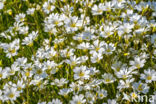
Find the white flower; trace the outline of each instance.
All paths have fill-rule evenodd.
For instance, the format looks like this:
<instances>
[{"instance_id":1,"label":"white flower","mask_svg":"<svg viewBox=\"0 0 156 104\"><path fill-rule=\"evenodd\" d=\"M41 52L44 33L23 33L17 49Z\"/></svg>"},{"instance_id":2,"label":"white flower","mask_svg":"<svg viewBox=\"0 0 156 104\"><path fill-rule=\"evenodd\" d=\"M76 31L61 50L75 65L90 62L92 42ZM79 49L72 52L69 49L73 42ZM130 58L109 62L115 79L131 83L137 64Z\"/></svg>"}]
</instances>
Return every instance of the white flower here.
<instances>
[{"instance_id":1,"label":"white flower","mask_svg":"<svg viewBox=\"0 0 156 104\"><path fill-rule=\"evenodd\" d=\"M102 90L98 90L97 92L99 100L100 99L102 99L107 96L107 91L103 89Z\"/></svg>"},{"instance_id":2,"label":"white flower","mask_svg":"<svg viewBox=\"0 0 156 104\"><path fill-rule=\"evenodd\" d=\"M156 81L156 71L155 70L147 69L149 70L144 70L144 74L143 75L142 73L140 78L146 81L146 83L151 83L152 81Z\"/></svg>"},{"instance_id":3,"label":"white flower","mask_svg":"<svg viewBox=\"0 0 156 104\"><path fill-rule=\"evenodd\" d=\"M87 40L87 41L91 40L95 38L94 34L93 34L95 30L88 27L85 27L85 30L81 33L77 35L81 37L78 37L83 40Z\"/></svg>"},{"instance_id":4,"label":"white flower","mask_svg":"<svg viewBox=\"0 0 156 104\"><path fill-rule=\"evenodd\" d=\"M66 96L71 92L71 89L68 88L64 88L59 90L61 91L57 94L61 95Z\"/></svg>"},{"instance_id":5,"label":"white flower","mask_svg":"<svg viewBox=\"0 0 156 104\"><path fill-rule=\"evenodd\" d=\"M130 61L130 65L132 65L132 69L139 69L143 67L146 61L145 59L141 59L140 57L136 57L135 56L134 61Z\"/></svg>"},{"instance_id":6,"label":"white flower","mask_svg":"<svg viewBox=\"0 0 156 104\"><path fill-rule=\"evenodd\" d=\"M55 51L53 47L51 47L48 52L47 56L45 57L50 58L51 58L55 56L57 56L57 52Z\"/></svg>"},{"instance_id":7,"label":"white flower","mask_svg":"<svg viewBox=\"0 0 156 104\"><path fill-rule=\"evenodd\" d=\"M19 27L19 34L28 34L29 27L27 26L22 26L24 27Z\"/></svg>"},{"instance_id":8,"label":"white flower","mask_svg":"<svg viewBox=\"0 0 156 104\"><path fill-rule=\"evenodd\" d=\"M81 56L80 59L81 63L85 63L88 59L88 56Z\"/></svg>"},{"instance_id":9,"label":"white flower","mask_svg":"<svg viewBox=\"0 0 156 104\"><path fill-rule=\"evenodd\" d=\"M95 37L92 33L88 31L86 31L82 32L83 33L76 35L78 36L72 37L76 40L80 40L79 41L83 40L87 40L88 41L94 39Z\"/></svg>"},{"instance_id":10,"label":"white flower","mask_svg":"<svg viewBox=\"0 0 156 104\"><path fill-rule=\"evenodd\" d=\"M24 66L25 67L26 62L27 64L27 58L23 57L19 57L21 58L17 58L15 62L18 66Z\"/></svg>"},{"instance_id":11,"label":"white flower","mask_svg":"<svg viewBox=\"0 0 156 104\"><path fill-rule=\"evenodd\" d=\"M125 33L130 33L132 30L134 26L134 24L126 23L125 23L119 27L118 30L118 35L120 36L124 34Z\"/></svg>"},{"instance_id":12,"label":"white flower","mask_svg":"<svg viewBox=\"0 0 156 104\"><path fill-rule=\"evenodd\" d=\"M101 15L103 12L105 8L104 9L104 4L100 3L97 7L96 3L92 8L92 14L95 15Z\"/></svg>"},{"instance_id":13,"label":"white flower","mask_svg":"<svg viewBox=\"0 0 156 104\"><path fill-rule=\"evenodd\" d=\"M24 26L24 23L20 21L18 21L14 23L14 29L17 31L19 31L22 26Z\"/></svg>"},{"instance_id":14,"label":"white flower","mask_svg":"<svg viewBox=\"0 0 156 104\"><path fill-rule=\"evenodd\" d=\"M11 88L7 88L4 92L3 91L5 99L13 101L17 99L17 97L21 96L20 95L20 92L16 90L18 89L12 87Z\"/></svg>"},{"instance_id":15,"label":"white flower","mask_svg":"<svg viewBox=\"0 0 156 104\"><path fill-rule=\"evenodd\" d=\"M15 71L19 71L20 69L16 64L12 64L11 67L12 68L6 67L5 70L6 70L8 75L13 75L17 72Z\"/></svg>"},{"instance_id":16,"label":"white flower","mask_svg":"<svg viewBox=\"0 0 156 104\"><path fill-rule=\"evenodd\" d=\"M94 52L92 56L91 57L91 61L92 63L96 63L100 62L101 59L103 59L103 55L100 53Z\"/></svg>"},{"instance_id":17,"label":"white flower","mask_svg":"<svg viewBox=\"0 0 156 104\"><path fill-rule=\"evenodd\" d=\"M33 44L33 37L31 36L27 37L25 37L22 42L23 45L27 45L32 46Z\"/></svg>"},{"instance_id":18,"label":"white flower","mask_svg":"<svg viewBox=\"0 0 156 104\"><path fill-rule=\"evenodd\" d=\"M131 87L131 83L134 82L135 79L134 78L130 78L132 79L120 80L117 88L120 90L122 89Z\"/></svg>"},{"instance_id":19,"label":"white flower","mask_svg":"<svg viewBox=\"0 0 156 104\"><path fill-rule=\"evenodd\" d=\"M75 54L74 56L71 56L69 61L68 58L65 62L68 64L71 64L69 65L74 66L81 63L80 57L76 58Z\"/></svg>"},{"instance_id":20,"label":"white flower","mask_svg":"<svg viewBox=\"0 0 156 104\"><path fill-rule=\"evenodd\" d=\"M69 85L71 90L74 91L81 91L83 87L83 85L82 87L80 82L80 84L75 82L73 82ZM83 83L83 82L82 81L82 83Z\"/></svg>"},{"instance_id":21,"label":"white flower","mask_svg":"<svg viewBox=\"0 0 156 104\"><path fill-rule=\"evenodd\" d=\"M34 76L34 80L33 78L29 84L31 85L35 85L40 86L42 82L43 85L43 78L39 76Z\"/></svg>"},{"instance_id":22,"label":"white flower","mask_svg":"<svg viewBox=\"0 0 156 104\"><path fill-rule=\"evenodd\" d=\"M123 78L124 79L131 78L133 74L137 74L138 72L128 68L121 68L123 69L119 69L121 70L115 73L118 78Z\"/></svg>"},{"instance_id":23,"label":"white flower","mask_svg":"<svg viewBox=\"0 0 156 104\"><path fill-rule=\"evenodd\" d=\"M68 4L66 5L62 8L59 8L62 10L60 11L67 15L71 14L73 11L73 7L69 7L72 6Z\"/></svg>"},{"instance_id":24,"label":"white flower","mask_svg":"<svg viewBox=\"0 0 156 104\"><path fill-rule=\"evenodd\" d=\"M109 73L106 74L106 73L102 75L103 79L103 81L105 84L112 83L117 80L113 77L113 75Z\"/></svg>"},{"instance_id":25,"label":"white flower","mask_svg":"<svg viewBox=\"0 0 156 104\"><path fill-rule=\"evenodd\" d=\"M105 104L118 104L116 99L108 99L107 102L109 103L102 103Z\"/></svg>"},{"instance_id":26,"label":"white flower","mask_svg":"<svg viewBox=\"0 0 156 104\"><path fill-rule=\"evenodd\" d=\"M45 25L45 30L48 29L49 30L57 26L58 26L58 27L63 25L63 20L67 18L66 17L65 15L61 15L57 13L55 14L54 13L50 14L47 18L46 17L44 21Z\"/></svg>"},{"instance_id":27,"label":"white flower","mask_svg":"<svg viewBox=\"0 0 156 104\"><path fill-rule=\"evenodd\" d=\"M108 43L110 44L105 43L104 46L104 52L103 53L107 55L109 55L113 53L113 50L114 52L116 48L113 43Z\"/></svg>"},{"instance_id":28,"label":"white flower","mask_svg":"<svg viewBox=\"0 0 156 104\"><path fill-rule=\"evenodd\" d=\"M114 6L114 2L106 2L103 9L105 11L111 11L112 7Z\"/></svg>"},{"instance_id":29,"label":"white flower","mask_svg":"<svg viewBox=\"0 0 156 104\"><path fill-rule=\"evenodd\" d=\"M90 75L89 77L90 70L88 70L86 66L81 66L79 67L75 67L73 71L74 71L74 78L75 80L80 79L89 79Z\"/></svg>"},{"instance_id":30,"label":"white flower","mask_svg":"<svg viewBox=\"0 0 156 104\"><path fill-rule=\"evenodd\" d=\"M84 42L80 44L76 47L79 49L81 49L85 51L85 53L88 49L92 48L91 47L90 43L86 42L87 43Z\"/></svg>"},{"instance_id":31,"label":"white flower","mask_svg":"<svg viewBox=\"0 0 156 104\"><path fill-rule=\"evenodd\" d=\"M67 80L63 78L62 77L59 81L59 79L55 79L54 82L51 83L51 85L55 85L60 87L63 86L63 85L68 83L68 80Z\"/></svg>"},{"instance_id":32,"label":"white flower","mask_svg":"<svg viewBox=\"0 0 156 104\"><path fill-rule=\"evenodd\" d=\"M0 67L0 80L3 79L4 79L8 76L7 72L8 71L1 68L3 67Z\"/></svg>"},{"instance_id":33,"label":"white flower","mask_svg":"<svg viewBox=\"0 0 156 104\"><path fill-rule=\"evenodd\" d=\"M62 104L62 102L58 99L53 99L52 102L48 102L48 104Z\"/></svg>"},{"instance_id":34,"label":"white flower","mask_svg":"<svg viewBox=\"0 0 156 104\"><path fill-rule=\"evenodd\" d=\"M143 92L141 93L147 94L149 90L149 89L148 85L143 83L140 81L137 83L138 82L133 83L133 89L138 92Z\"/></svg>"},{"instance_id":35,"label":"white flower","mask_svg":"<svg viewBox=\"0 0 156 104\"><path fill-rule=\"evenodd\" d=\"M93 79L89 84L89 87L94 88L96 88L97 86L97 89L99 85L103 83L103 80L101 79L95 79L97 78Z\"/></svg>"},{"instance_id":36,"label":"white flower","mask_svg":"<svg viewBox=\"0 0 156 104\"><path fill-rule=\"evenodd\" d=\"M111 26L103 25L105 26L101 26L100 29L100 36L106 38L112 35L113 33L114 35L114 28Z\"/></svg>"},{"instance_id":37,"label":"white flower","mask_svg":"<svg viewBox=\"0 0 156 104\"><path fill-rule=\"evenodd\" d=\"M19 50L20 46L19 47L20 40L19 39L15 39L14 41L8 44L5 43L1 44L2 48L3 48L5 53L8 53L5 55L9 58L13 57L11 56L15 56L19 53L16 52Z\"/></svg>"},{"instance_id":38,"label":"white flower","mask_svg":"<svg viewBox=\"0 0 156 104\"><path fill-rule=\"evenodd\" d=\"M16 23L17 22L23 22L25 20L25 16L27 16L23 13L21 13L15 16Z\"/></svg>"},{"instance_id":39,"label":"white flower","mask_svg":"<svg viewBox=\"0 0 156 104\"><path fill-rule=\"evenodd\" d=\"M104 48L102 47L106 44L103 42L98 41L100 40L96 40L93 42L93 46L92 44L90 54L95 54L93 53L97 52L102 54L104 52Z\"/></svg>"},{"instance_id":40,"label":"white flower","mask_svg":"<svg viewBox=\"0 0 156 104\"><path fill-rule=\"evenodd\" d=\"M130 17L130 21L135 22L137 22L141 17L142 16L136 13L131 16Z\"/></svg>"},{"instance_id":41,"label":"white flower","mask_svg":"<svg viewBox=\"0 0 156 104\"><path fill-rule=\"evenodd\" d=\"M53 67L54 69L57 65L54 61L46 60L48 61L44 61L44 65L47 70L49 69L50 71Z\"/></svg>"},{"instance_id":42,"label":"white flower","mask_svg":"<svg viewBox=\"0 0 156 104\"><path fill-rule=\"evenodd\" d=\"M84 99L84 95L82 94L78 95L76 95L72 97L72 101L70 101L70 104L84 104L86 101L86 99Z\"/></svg>"},{"instance_id":43,"label":"white flower","mask_svg":"<svg viewBox=\"0 0 156 104\"><path fill-rule=\"evenodd\" d=\"M47 14L48 14L55 9L55 6L51 5L50 2L45 2L43 5L43 11Z\"/></svg>"},{"instance_id":44,"label":"white flower","mask_svg":"<svg viewBox=\"0 0 156 104\"><path fill-rule=\"evenodd\" d=\"M34 69L32 71L34 72L35 76L39 76L39 77L43 78L47 77L47 74L45 70L47 69L45 68L44 67L41 63L36 63L38 64L34 65Z\"/></svg>"},{"instance_id":45,"label":"white flower","mask_svg":"<svg viewBox=\"0 0 156 104\"><path fill-rule=\"evenodd\" d=\"M63 49L65 50L61 50L61 56L64 57L70 57L74 55L75 49Z\"/></svg>"},{"instance_id":46,"label":"white flower","mask_svg":"<svg viewBox=\"0 0 156 104\"><path fill-rule=\"evenodd\" d=\"M96 100L96 96L92 93L90 92L86 92L85 95L86 99L89 104L93 104Z\"/></svg>"},{"instance_id":47,"label":"white flower","mask_svg":"<svg viewBox=\"0 0 156 104\"><path fill-rule=\"evenodd\" d=\"M126 1L124 0L112 0L113 3L114 1L114 7L117 9L121 9L125 7L124 4Z\"/></svg>"},{"instance_id":48,"label":"white flower","mask_svg":"<svg viewBox=\"0 0 156 104\"><path fill-rule=\"evenodd\" d=\"M36 39L39 34L38 35L38 31L34 32L36 31L32 31L29 35L30 36L32 36L34 40Z\"/></svg>"},{"instance_id":49,"label":"white flower","mask_svg":"<svg viewBox=\"0 0 156 104\"><path fill-rule=\"evenodd\" d=\"M28 8L28 10L26 11L28 15L33 15L35 10L35 8Z\"/></svg>"},{"instance_id":50,"label":"white flower","mask_svg":"<svg viewBox=\"0 0 156 104\"><path fill-rule=\"evenodd\" d=\"M32 46L33 44L33 42L36 38L37 40L38 32L39 31L34 32L36 31L31 31L33 32L29 34L28 37L26 37L24 38L22 43L23 45L27 45Z\"/></svg>"},{"instance_id":51,"label":"white flower","mask_svg":"<svg viewBox=\"0 0 156 104\"><path fill-rule=\"evenodd\" d=\"M65 27L67 32L73 32L78 30L79 23L78 20L79 22L78 17L74 16L69 18L68 18L64 21L65 23Z\"/></svg>"},{"instance_id":52,"label":"white flower","mask_svg":"<svg viewBox=\"0 0 156 104\"><path fill-rule=\"evenodd\" d=\"M121 69L127 66L120 61L116 61L116 62L112 64L111 68L116 72L119 72L120 70Z\"/></svg>"},{"instance_id":53,"label":"white flower","mask_svg":"<svg viewBox=\"0 0 156 104\"><path fill-rule=\"evenodd\" d=\"M94 75L100 72L100 71L95 68L97 67L91 67L87 69L90 70L90 75Z\"/></svg>"},{"instance_id":54,"label":"white flower","mask_svg":"<svg viewBox=\"0 0 156 104\"><path fill-rule=\"evenodd\" d=\"M25 88L25 84L24 84L23 80L18 80L17 84L13 87L17 88L17 91L22 91L20 92L24 91L21 89Z\"/></svg>"}]
</instances>

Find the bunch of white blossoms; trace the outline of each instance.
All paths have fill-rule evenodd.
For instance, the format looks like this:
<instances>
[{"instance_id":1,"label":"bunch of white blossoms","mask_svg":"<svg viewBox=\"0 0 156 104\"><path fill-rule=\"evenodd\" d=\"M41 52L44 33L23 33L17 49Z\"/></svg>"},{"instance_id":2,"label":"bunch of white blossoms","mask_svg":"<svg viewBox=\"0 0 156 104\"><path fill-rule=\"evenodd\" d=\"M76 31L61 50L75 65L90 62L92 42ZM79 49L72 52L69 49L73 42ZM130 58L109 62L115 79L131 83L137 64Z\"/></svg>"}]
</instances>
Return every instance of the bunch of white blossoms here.
<instances>
[{"instance_id":1,"label":"bunch of white blossoms","mask_svg":"<svg viewBox=\"0 0 156 104\"><path fill-rule=\"evenodd\" d=\"M146 95L149 100L141 100L141 103L148 103L155 104L156 100L156 20L156 4L155 0L16 0L12 1L4 0L0 0L0 104L71 104L130 104L139 101L139 97ZM150 98L152 94L154 98Z\"/></svg>"}]
</instances>

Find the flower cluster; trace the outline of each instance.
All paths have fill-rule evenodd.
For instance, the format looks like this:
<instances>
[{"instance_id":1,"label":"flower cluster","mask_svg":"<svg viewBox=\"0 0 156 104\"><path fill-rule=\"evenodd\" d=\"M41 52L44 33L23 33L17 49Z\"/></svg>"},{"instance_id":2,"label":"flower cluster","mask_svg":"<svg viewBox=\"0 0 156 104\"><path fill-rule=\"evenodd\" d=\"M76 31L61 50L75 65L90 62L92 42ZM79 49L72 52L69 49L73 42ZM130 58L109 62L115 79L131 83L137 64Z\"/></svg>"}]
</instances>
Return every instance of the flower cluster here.
<instances>
[{"instance_id":1,"label":"flower cluster","mask_svg":"<svg viewBox=\"0 0 156 104\"><path fill-rule=\"evenodd\" d=\"M152 95L156 96L156 25L156 2L153 0L19 0L15 1L1 0L0 3L0 103L19 104L130 104L133 99L138 99L138 96L143 95Z\"/></svg>"}]
</instances>

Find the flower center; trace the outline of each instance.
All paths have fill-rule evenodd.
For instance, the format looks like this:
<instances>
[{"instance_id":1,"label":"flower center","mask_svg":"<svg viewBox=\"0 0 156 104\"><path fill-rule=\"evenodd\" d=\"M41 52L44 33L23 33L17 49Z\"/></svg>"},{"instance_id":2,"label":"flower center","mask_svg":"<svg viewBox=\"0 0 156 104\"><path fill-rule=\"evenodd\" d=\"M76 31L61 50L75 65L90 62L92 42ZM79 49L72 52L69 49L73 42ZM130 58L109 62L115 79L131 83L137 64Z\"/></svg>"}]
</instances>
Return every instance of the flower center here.
<instances>
[{"instance_id":1,"label":"flower center","mask_svg":"<svg viewBox=\"0 0 156 104\"><path fill-rule=\"evenodd\" d=\"M142 85L141 83L138 87L138 90L140 91L144 90L142 89Z\"/></svg>"},{"instance_id":2,"label":"flower center","mask_svg":"<svg viewBox=\"0 0 156 104\"><path fill-rule=\"evenodd\" d=\"M109 79L104 80L108 83L112 80Z\"/></svg>"},{"instance_id":3,"label":"flower center","mask_svg":"<svg viewBox=\"0 0 156 104\"><path fill-rule=\"evenodd\" d=\"M108 52L111 52L111 50L109 49L105 50Z\"/></svg>"},{"instance_id":4,"label":"flower center","mask_svg":"<svg viewBox=\"0 0 156 104\"><path fill-rule=\"evenodd\" d=\"M103 96L102 92L100 95L101 99Z\"/></svg>"},{"instance_id":5,"label":"flower center","mask_svg":"<svg viewBox=\"0 0 156 104\"><path fill-rule=\"evenodd\" d=\"M101 48L97 47L96 50L97 51Z\"/></svg>"},{"instance_id":6,"label":"flower center","mask_svg":"<svg viewBox=\"0 0 156 104\"><path fill-rule=\"evenodd\" d=\"M24 74L28 77L30 74L31 73L27 72Z\"/></svg>"},{"instance_id":7,"label":"flower center","mask_svg":"<svg viewBox=\"0 0 156 104\"><path fill-rule=\"evenodd\" d=\"M20 87L18 87L17 90L19 91L23 88Z\"/></svg>"},{"instance_id":8,"label":"flower center","mask_svg":"<svg viewBox=\"0 0 156 104\"><path fill-rule=\"evenodd\" d=\"M59 21L55 21L54 24L57 25L59 24Z\"/></svg>"},{"instance_id":9,"label":"flower center","mask_svg":"<svg viewBox=\"0 0 156 104\"><path fill-rule=\"evenodd\" d=\"M16 52L16 51L17 50L13 49L8 50L11 52L9 53L13 53L12 54Z\"/></svg>"},{"instance_id":10,"label":"flower center","mask_svg":"<svg viewBox=\"0 0 156 104\"><path fill-rule=\"evenodd\" d=\"M123 75L123 78L126 79L127 77L127 75Z\"/></svg>"},{"instance_id":11,"label":"flower center","mask_svg":"<svg viewBox=\"0 0 156 104\"><path fill-rule=\"evenodd\" d=\"M11 70L10 73L13 74L16 72L13 70Z\"/></svg>"},{"instance_id":12,"label":"flower center","mask_svg":"<svg viewBox=\"0 0 156 104\"><path fill-rule=\"evenodd\" d=\"M8 96L8 97L13 98L15 95L12 93L11 92Z\"/></svg>"},{"instance_id":13,"label":"flower center","mask_svg":"<svg viewBox=\"0 0 156 104\"><path fill-rule=\"evenodd\" d=\"M76 25L77 24L73 23L69 26L74 27L76 27Z\"/></svg>"},{"instance_id":14,"label":"flower center","mask_svg":"<svg viewBox=\"0 0 156 104\"><path fill-rule=\"evenodd\" d=\"M85 76L84 75L84 72L80 72L79 75L81 77Z\"/></svg>"},{"instance_id":15,"label":"flower center","mask_svg":"<svg viewBox=\"0 0 156 104\"><path fill-rule=\"evenodd\" d=\"M100 9L96 12L101 13L104 11Z\"/></svg>"},{"instance_id":16,"label":"flower center","mask_svg":"<svg viewBox=\"0 0 156 104\"><path fill-rule=\"evenodd\" d=\"M24 21L24 18L20 18L20 21Z\"/></svg>"},{"instance_id":17,"label":"flower center","mask_svg":"<svg viewBox=\"0 0 156 104\"><path fill-rule=\"evenodd\" d=\"M132 97L135 98L138 96L134 93L132 93Z\"/></svg>"},{"instance_id":18,"label":"flower center","mask_svg":"<svg viewBox=\"0 0 156 104\"><path fill-rule=\"evenodd\" d=\"M40 68L38 71L37 69L37 74L39 74L39 76L42 72L42 70Z\"/></svg>"},{"instance_id":19,"label":"flower center","mask_svg":"<svg viewBox=\"0 0 156 104\"><path fill-rule=\"evenodd\" d=\"M108 36L112 34L109 32L106 33L107 37Z\"/></svg>"},{"instance_id":20,"label":"flower center","mask_svg":"<svg viewBox=\"0 0 156 104\"><path fill-rule=\"evenodd\" d=\"M82 104L81 101L78 101L77 104Z\"/></svg>"},{"instance_id":21,"label":"flower center","mask_svg":"<svg viewBox=\"0 0 156 104\"><path fill-rule=\"evenodd\" d=\"M76 62L74 61L70 64L75 65L76 65Z\"/></svg>"},{"instance_id":22,"label":"flower center","mask_svg":"<svg viewBox=\"0 0 156 104\"><path fill-rule=\"evenodd\" d=\"M0 74L0 78L2 78L2 74Z\"/></svg>"},{"instance_id":23,"label":"flower center","mask_svg":"<svg viewBox=\"0 0 156 104\"><path fill-rule=\"evenodd\" d=\"M136 66L139 70L140 67L140 64L136 64Z\"/></svg>"},{"instance_id":24,"label":"flower center","mask_svg":"<svg viewBox=\"0 0 156 104\"><path fill-rule=\"evenodd\" d=\"M51 10L51 5L48 5L47 8L49 10Z\"/></svg>"},{"instance_id":25,"label":"flower center","mask_svg":"<svg viewBox=\"0 0 156 104\"><path fill-rule=\"evenodd\" d=\"M106 8L109 12L111 9L110 7L106 7Z\"/></svg>"},{"instance_id":26,"label":"flower center","mask_svg":"<svg viewBox=\"0 0 156 104\"><path fill-rule=\"evenodd\" d=\"M147 76L147 80L151 80L153 78L150 76L151 75Z\"/></svg>"},{"instance_id":27,"label":"flower center","mask_svg":"<svg viewBox=\"0 0 156 104\"><path fill-rule=\"evenodd\" d=\"M33 42L32 42L27 45L31 47L33 46Z\"/></svg>"},{"instance_id":28,"label":"flower center","mask_svg":"<svg viewBox=\"0 0 156 104\"><path fill-rule=\"evenodd\" d=\"M51 67L52 66L48 65L48 69L51 69Z\"/></svg>"}]
</instances>

